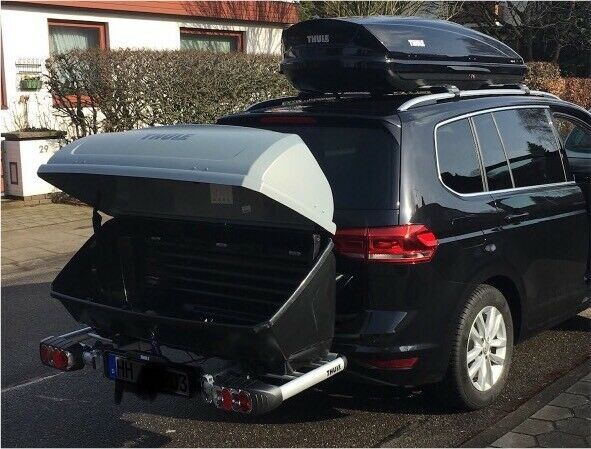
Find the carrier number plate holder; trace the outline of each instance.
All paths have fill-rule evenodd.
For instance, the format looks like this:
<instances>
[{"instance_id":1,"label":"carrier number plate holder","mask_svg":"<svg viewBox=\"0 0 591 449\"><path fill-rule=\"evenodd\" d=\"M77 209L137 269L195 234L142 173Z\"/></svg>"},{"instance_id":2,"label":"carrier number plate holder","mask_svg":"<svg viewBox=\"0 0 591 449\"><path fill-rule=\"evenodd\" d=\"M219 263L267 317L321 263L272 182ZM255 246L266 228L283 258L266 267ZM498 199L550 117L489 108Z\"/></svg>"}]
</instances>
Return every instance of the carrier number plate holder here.
<instances>
[{"instance_id":1,"label":"carrier number plate holder","mask_svg":"<svg viewBox=\"0 0 591 449\"><path fill-rule=\"evenodd\" d=\"M126 357L120 354L109 352L105 352L105 376L113 380L119 380L131 384L141 384L150 383L146 387L156 388L162 392L187 397L192 396L195 390L195 378L189 370L160 363L144 362Z\"/></svg>"}]
</instances>

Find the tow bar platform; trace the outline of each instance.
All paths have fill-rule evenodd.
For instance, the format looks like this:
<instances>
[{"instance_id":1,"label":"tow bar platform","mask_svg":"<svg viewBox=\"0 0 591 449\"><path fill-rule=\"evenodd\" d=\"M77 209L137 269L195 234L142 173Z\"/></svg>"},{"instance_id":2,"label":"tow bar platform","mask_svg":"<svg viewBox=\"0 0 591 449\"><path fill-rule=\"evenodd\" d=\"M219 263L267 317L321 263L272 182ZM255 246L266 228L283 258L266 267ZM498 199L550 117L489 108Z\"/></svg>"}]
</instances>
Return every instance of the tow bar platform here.
<instances>
[{"instance_id":1,"label":"tow bar platform","mask_svg":"<svg viewBox=\"0 0 591 449\"><path fill-rule=\"evenodd\" d=\"M115 401L120 402L124 391L133 391L143 396L154 397L157 393L173 394L189 398L199 395L205 403L226 411L254 414L265 414L278 407L286 400L345 370L347 363L346 357L331 353L290 374L252 373L245 371L237 362L214 358L207 358L190 355L190 359L180 362L173 360L172 356L155 353L153 342L120 340L116 341L101 336L89 327L58 336L45 338L40 343L40 358L44 364L63 371L79 370L87 366L103 371L105 377L115 381ZM186 351L176 351L187 355Z\"/></svg>"}]
</instances>

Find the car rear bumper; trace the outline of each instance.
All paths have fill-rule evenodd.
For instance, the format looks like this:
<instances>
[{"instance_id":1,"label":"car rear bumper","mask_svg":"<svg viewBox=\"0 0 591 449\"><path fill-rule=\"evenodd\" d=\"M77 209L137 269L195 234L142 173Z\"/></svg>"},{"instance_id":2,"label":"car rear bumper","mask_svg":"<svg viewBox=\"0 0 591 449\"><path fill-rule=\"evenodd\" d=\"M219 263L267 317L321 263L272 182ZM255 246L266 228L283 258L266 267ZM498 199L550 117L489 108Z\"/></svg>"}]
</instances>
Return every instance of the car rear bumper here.
<instances>
[{"instance_id":1,"label":"car rear bumper","mask_svg":"<svg viewBox=\"0 0 591 449\"><path fill-rule=\"evenodd\" d=\"M414 386L438 382L443 378L447 368L451 343L444 320L437 329L428 324L429 318L423 311L390 311L368 310L360 314L355 320L362 324L358 333L336 333L332 349L346 355L349 361L349 374L362 381L399 386ZM382 367L389 362L395 365L403 365L403 367L387 368Z\"/></svg>"}]
</instances>

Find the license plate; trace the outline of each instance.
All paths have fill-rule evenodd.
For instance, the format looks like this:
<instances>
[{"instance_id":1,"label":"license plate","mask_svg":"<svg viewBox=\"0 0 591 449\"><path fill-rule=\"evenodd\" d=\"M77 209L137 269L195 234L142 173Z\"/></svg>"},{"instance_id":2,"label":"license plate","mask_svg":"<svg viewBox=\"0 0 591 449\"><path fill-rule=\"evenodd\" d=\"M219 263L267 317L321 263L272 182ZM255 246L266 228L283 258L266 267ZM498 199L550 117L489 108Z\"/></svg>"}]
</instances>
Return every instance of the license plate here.
<instances>
[{"instance_id":1,"label":"license plate","mask_svg":"<svg viewBox=\"0 0 591 449\"><path fill-rule=\"evenodd\" d=\"M155 364L145 363L127 358L118 354L108 353L106 359L106 374L108 378L134 384L145 382L155 383L160 391L187 397L191 395L191 380L188 372L169 366L162 364Z\"/></svg>"}]
</instances>

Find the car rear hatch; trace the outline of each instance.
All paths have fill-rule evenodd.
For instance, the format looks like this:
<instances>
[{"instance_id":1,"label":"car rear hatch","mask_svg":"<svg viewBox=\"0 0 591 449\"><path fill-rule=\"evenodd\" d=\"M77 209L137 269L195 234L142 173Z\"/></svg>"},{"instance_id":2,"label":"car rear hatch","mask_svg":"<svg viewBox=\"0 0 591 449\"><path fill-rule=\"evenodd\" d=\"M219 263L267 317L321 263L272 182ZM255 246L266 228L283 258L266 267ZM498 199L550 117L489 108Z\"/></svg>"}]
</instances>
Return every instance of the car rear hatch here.
<instances>
[{"instance_id":1,"label":"car rear hatch","mask_svg":"<svg viewBox=\"0 0 591 449\"><path fill-rule=\"evenodd\" d=\"M299 136L243 127L210 125L187 125L90 136L64 147L39 169L39 176L69 194L114 217L102 226L95 222L95 233L52 283L52 296L60 300L75 318L112 337L118 335L146 340L203 354L243 361L264 370L285 371L287 362L295 366L327 353L333 339L335 275L331 236L334 232L332 191L317 162Z\"/></svg>"},{"instance_id":2,"label":"car rear hatch","mask_svg":"<svg viewBox=\"0 0 591 449\"><path fill-rule=\"evenodd\" d=\"M336 312L335 331L338 339L344 335L357 336L367 321L367 310L378 307L386 309L393 306L391 302L384 304L384 285L390 285L392 267L379 264L368 265L361 259L339 251L339 237L349 229L384 228L399 225L400 143L400 126L396 126L393 118L386 120L381 118L392 109L391 102L350 98L332 102L328 100L324 103L316 101L299 105L285 106L239 114L221 118L219 123L260 128L300 136L316 159L331 185L334 198L334 220L339 229L334 237L337 275L336 288Z\"/></svg>"}]
</instances>

